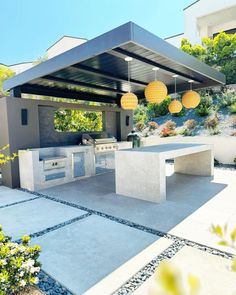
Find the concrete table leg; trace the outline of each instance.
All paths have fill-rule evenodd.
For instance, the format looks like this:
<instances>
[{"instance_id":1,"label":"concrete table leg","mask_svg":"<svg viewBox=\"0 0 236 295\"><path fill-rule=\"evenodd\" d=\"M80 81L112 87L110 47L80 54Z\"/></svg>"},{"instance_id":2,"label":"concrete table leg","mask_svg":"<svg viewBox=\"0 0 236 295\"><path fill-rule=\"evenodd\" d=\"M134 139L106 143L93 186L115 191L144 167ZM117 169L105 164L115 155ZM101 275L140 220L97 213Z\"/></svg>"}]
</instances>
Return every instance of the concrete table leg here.
<instances>
[{"instance_id":1,"label":"concrete table leg","mask_svg":"<svg viewBox=\"0 0 236 295\"><path fill-rule=\"evenodd\" d=\"M188 155L178 157L174 159L174 169L176 173L195 175L204 176L213 176L214 172L214 159L213 152L212 150L208 150L206 151L200 152Z\"/></svg>"},{"instance_id":2,"label":"concrete table leg","mask_svg":"<svg viewBox=\"0 0 236 295\"><path fill-rule=\"evenodd\" d=\"M122 151L118 151L115 154L116 190L116 193L122 195L158 203L162 201L166 200L166 186L165 163L165 159L163 159L157 154L153 153L149 153L133 152L131 158L130 152Z\"/></svg>"}]
</instances>

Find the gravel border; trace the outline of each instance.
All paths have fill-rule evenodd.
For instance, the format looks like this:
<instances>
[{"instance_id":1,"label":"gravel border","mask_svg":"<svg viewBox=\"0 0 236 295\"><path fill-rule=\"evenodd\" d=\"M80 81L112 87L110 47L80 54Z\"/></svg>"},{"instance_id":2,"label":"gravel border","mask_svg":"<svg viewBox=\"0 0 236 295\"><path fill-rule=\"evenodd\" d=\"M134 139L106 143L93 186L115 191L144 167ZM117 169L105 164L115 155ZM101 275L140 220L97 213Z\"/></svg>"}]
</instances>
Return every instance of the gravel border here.
<instances>
[{"instance_id":1,"label":"gravel border","mask_svg":"<svg viewBox=\"0 0 236 295\"><path fill-rule=\"evenodd\" d=\"M131 278L123 285L116 291L111 294L116 295L124 295L129 294L133 292L141 286L146 280L152 276L158 266L163 260L171 258L185 246L183 242L176 241L171 245L167 248L160 254L154 258L140 270Z\"/></svg>"},{"instance_id":2,"label":"gravel border","mask_svg":"<svg viewBox=\"0 0 236 295\"><path fill-rule=\"evenodd\" d=\"M90 213L86 213L86 214L81 215L72 219L66 221L45 229L40 231L29 235L31 239L34 238L42 236L48 233L64 227L68 225L76 222L83 219L88 217L92 215ZM18 243L22 240L20 239L18 239L14 241Z\"/></svg>"},{"instance_id":3,"label":"gravel border","mask_svg":"<svg viewBox=\"0 0 236 295\"><path fill-rule=\"evenodd\" d=\"M27 202L42 198L41 196L36 196L38 197L34 197L26 200L19 201L12 203L0 206L0 210L1 209L12 206Z\"/></svg>"},{"instance_id":4,"label":"gravel border","mask_svg":"<svg viewBox=\"0 0 236 295\"><path fill-rule=\"evenodd\" d=\"M63 286L57 281L51 277L45 272L41 270L38 276L39 280L38 287L45 295L60 295L58 294L67 295L74 295L68 289Z\"/></svg>"},{"instance_id":5,"label":"gravel border","mask_svg":"<svg viewBox=\"0 0 236 295\"><path fill-rule=\"evenodd\" d=\"M145 226L139 224L128 220L116 217L113 216L102 212L79 205L62 200L41 193L29 191L25 189L19 189L31 194L39 196L48 199L52 201L58 202L65 205L85 211L91 214L97 215L99 216L116 222L136 229L155 235L159 237L163 237L169 239L173 241L178 241L183 242L186 246L190 246L209 253L223 257L229 259L231 259L235 256L230 253L225 251L224 251L195 242L194 242L190 240L179 237L178 236L161 231Z\"/></svg>"}]
</instances>

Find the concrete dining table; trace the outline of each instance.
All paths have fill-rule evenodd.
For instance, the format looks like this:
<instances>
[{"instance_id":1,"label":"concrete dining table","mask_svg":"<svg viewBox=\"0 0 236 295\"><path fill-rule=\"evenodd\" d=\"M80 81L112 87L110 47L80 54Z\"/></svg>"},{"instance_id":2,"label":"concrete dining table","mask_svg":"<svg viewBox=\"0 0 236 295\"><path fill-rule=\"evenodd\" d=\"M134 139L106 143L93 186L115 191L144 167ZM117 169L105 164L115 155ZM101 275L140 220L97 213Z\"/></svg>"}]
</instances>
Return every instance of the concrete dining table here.
<instances>
[{"instance_id":1,"label":"concrete dining table","mask_svg":"<svg viewBox=\"0 0 236 295\"><path fill-rule=\"evenodd\" d=\"M174 159L174 169L175 173L203 176L213 176L214 170L214 163L213 146L205 144L183 144L178 143L174 144L165 144L115 151L115 170L116 192L117 194L158 203L166 200L166 183L165 162L169 159Z\"/></svg>"}]
</instances>

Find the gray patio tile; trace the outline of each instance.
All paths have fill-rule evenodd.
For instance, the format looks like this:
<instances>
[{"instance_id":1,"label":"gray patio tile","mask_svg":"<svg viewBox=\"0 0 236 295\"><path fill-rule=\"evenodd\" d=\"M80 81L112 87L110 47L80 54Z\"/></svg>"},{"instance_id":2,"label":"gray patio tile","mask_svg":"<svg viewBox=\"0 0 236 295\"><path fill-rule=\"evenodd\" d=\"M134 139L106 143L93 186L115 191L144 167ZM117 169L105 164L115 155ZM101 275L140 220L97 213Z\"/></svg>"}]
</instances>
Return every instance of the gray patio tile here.
<instances>
[{"instance_id":1,"label":"gray patio tile","mask_svg":"<svg viewBox=\"0 0 236 295\"><path fill-rule=\"evenodd\" d=\"M43 230L47 228L71 219L77 217L86 213L85 211L79 210L59 203L44 199L38 199L23 203L0 209L0 224L2 224L5 233L13 237L13 239L17 239L26 234L31 234Z\"/></svg>"},{"instance_id":2,"label":"gray patio tile","mask_svg":"<svg viewBox=\"0 0 236 295\"><path fill-rule=\"evenodd\" d=\"M75 294L82 294L88 289L117 268L156 240L156 236L132 228L112 221L98 216L93 215L89 217L57 230L49 233L41 237L33 239L31 243L36 243L42 246L41 260L43 265L43 270L63 284Z\"/></svg>"},{"instance_id":3,"label":"gray patio tile","mask_svg":"<svg viewBox=\"0 0 236 295\"><path fill-rule=\"evenodd\" d=\"M2 186L0 186L0 207L3 206L17 202L23 201L29 199L30 199L35 196L32 196L31 194L21 191L17 190L13 190L9 188Z\"/></svg>"},{"instance_id":4,"label":"gray patio tile","mask_svg":"<svg viewBox=\"0 0 236 295\"><path fill-rule=\"evenodd\" d=\"M63 185L43 190L41 192L60 199L66 201L74 203L96 210L121 218L125 219L163 231L168 231L174 227L183 220L214 197L220 192L225 189L226 185L222 183L213 183L209 177L203 177L175 174L167 177L167 201L159 204L122 196L115 194L115 185L114 174L111 173L98 176L68 184Z\"/></svg>"}]
</instances>

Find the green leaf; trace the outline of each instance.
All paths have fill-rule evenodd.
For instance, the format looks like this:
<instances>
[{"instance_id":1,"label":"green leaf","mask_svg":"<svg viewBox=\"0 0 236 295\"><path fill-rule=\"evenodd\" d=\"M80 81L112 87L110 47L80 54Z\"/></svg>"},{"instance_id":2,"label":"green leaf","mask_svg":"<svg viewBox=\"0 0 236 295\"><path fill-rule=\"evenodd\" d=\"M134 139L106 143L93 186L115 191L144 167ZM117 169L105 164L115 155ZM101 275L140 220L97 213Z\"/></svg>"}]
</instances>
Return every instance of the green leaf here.
<instances>
[{"instance_id":1,"label":"green leaf","mask_svg":"<svg viewBox=\"0 0 236 295\"><path fill-rule=\"evenodd\" d=\"M227 241L223 240L219 242L218 241L218 245L223 246L229 246L229 243Z\"/></svg>"},{"instance_id":2,"label":"green leaf","mask_svg":"<svg viewBox=\"0 0 236 295\"><path fill-rule=\"evenodd\" d=\"M230 234L231 239L233 243L236 241L236 228L232 230Z\"/></svg>"},{"instance_id":3,"label":"green leaf","mask_svg":"<svg viewBox=\"0 0 236 295\"><path fill-rule=\"evenodd\" d=\"M222 227L219 225L215 225L217 226L212 225L212 231L213 233L221 238L223 238L224 235Z\"/></svg>"},{"instance_id":4,"label":"green leaf","mask_svg":"<svg viewBox=\"0 0 236 295\"><path fill-rule=\"evenodd\" d=\"M236 258L234 258L232 262L232 263L231 267L234 272L236 272Z\"/></svg>"}]
</instances>

